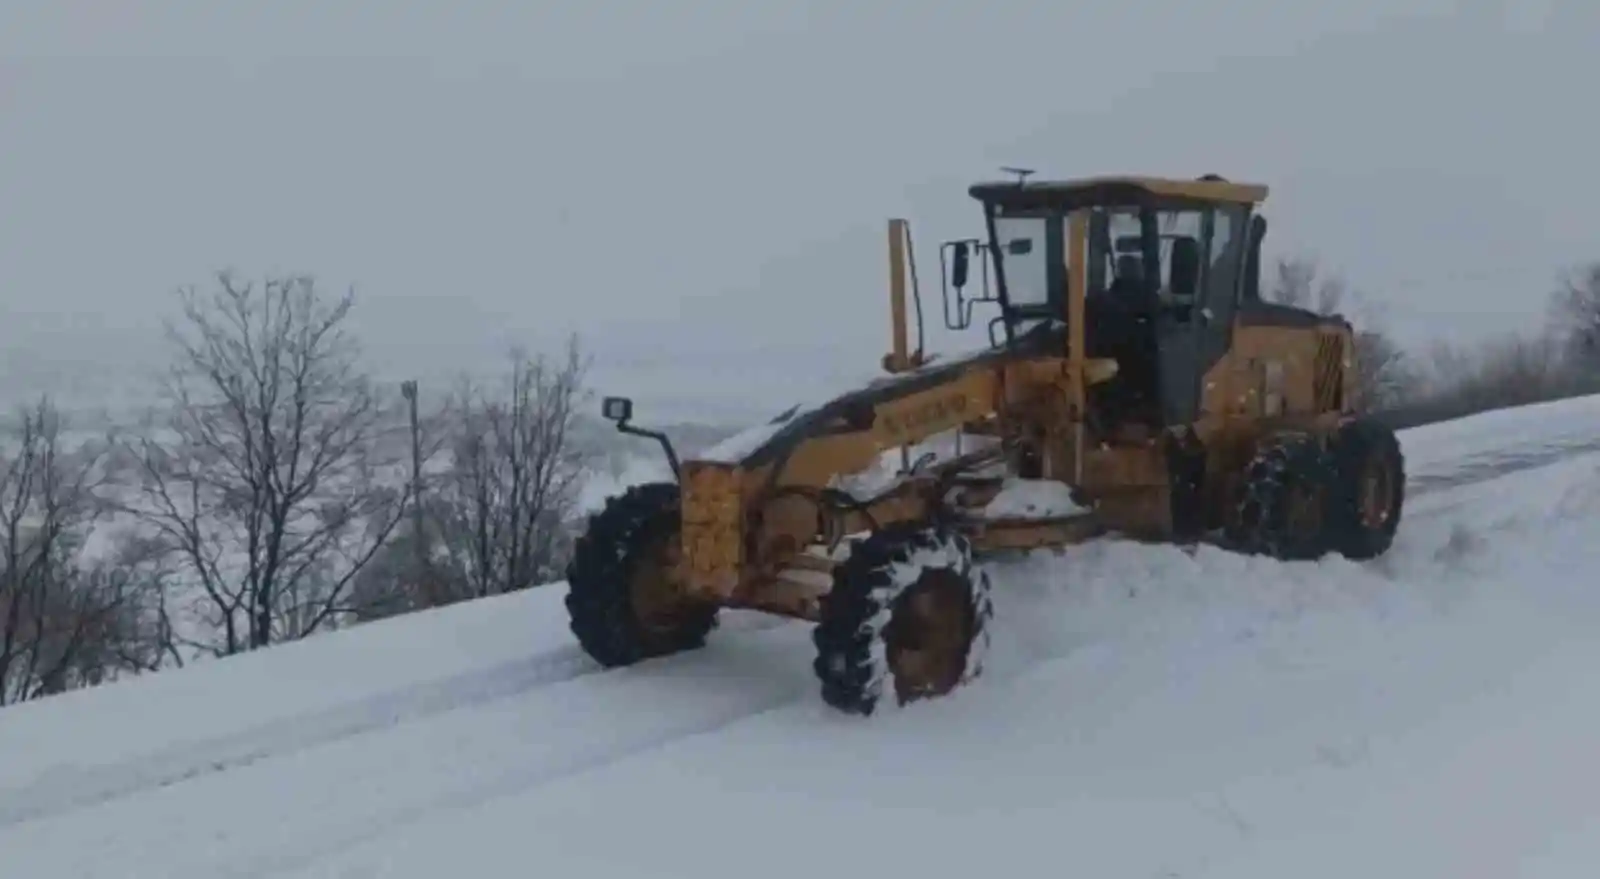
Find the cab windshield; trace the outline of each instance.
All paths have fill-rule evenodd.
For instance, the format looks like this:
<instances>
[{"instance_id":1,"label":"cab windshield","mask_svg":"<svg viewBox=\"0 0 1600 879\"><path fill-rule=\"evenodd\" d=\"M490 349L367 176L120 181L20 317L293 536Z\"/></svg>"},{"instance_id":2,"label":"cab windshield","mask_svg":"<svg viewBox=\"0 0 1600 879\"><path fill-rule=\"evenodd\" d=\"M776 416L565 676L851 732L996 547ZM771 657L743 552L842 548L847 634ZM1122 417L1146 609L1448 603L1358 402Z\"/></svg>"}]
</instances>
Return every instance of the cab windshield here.
<instances>
[{"instance_id":1,"label":"cab windshield","mask_svg":"<svg viewBox=\"0 0 1600 879\"><path fill-rule=\"evenodd\" d=\"M1113 295L1155 288L1150 292L1167 291L1171 274L1173 246L1177 240L1186 239L1196 242L1203 240L1203 212L1196 210L1167 210L1150 212L1154 224L1155 252L1147 255L1141 211L1131 208L1099 209L1091 223L1091 236L1088 292L1092 295L1103 292ZM1147 288L1147 279L1155 283Z\"/></svg>"},{"instance_id":2,"label":"cab windshield","mask_svg":"<svg viewBox=\"0 0 1600 879\"><path fill-rule=\"evenodd\" d=\"M1236 207L1143 206L1112 204L1086 207L1085 296L1093 300L1107 299L1142 309L1157 304L1191 305L1199 292L1213 285L1222 290L1233 290L1243 260L1242 230L1248 209ZM1064 211L1030 205L1015 208L1001 203L988 205L989 254L999 272L999 291L1004 310L990 326L991 342L1000 323L1010 337L1023 334L1042 324L1065 321L1068 267L1068 222Z\"/></svg>"}]
</instances>

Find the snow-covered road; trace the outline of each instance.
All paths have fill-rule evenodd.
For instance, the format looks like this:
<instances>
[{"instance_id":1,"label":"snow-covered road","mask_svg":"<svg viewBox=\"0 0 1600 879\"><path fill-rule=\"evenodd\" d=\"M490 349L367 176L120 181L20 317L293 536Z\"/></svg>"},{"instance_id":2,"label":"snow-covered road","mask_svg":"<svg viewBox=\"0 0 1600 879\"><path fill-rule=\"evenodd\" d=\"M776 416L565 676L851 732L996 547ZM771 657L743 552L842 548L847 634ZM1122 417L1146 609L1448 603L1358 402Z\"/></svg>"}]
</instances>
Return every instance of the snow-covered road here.
<instances>
[{"instance_id":1,"label":"snow-covered road","mask_svg":"<svg viewBox=\"0 0 1600 879\"><path fill-rule=\"evenodd\" d=\"M733 613L704 652L601 674L571 645L558 587L488 600L0 711L0 875L25 877L470 876L964 876L999 870L1130 877L1593 876L1600 867L1600 690L1592 669L1600 667L1600 397L1498 413L1404 433L1413 493L1394 553L1366 566L1339 560L1293 566L1218 552L1100 543L996 566L996 635L987 676L952 698L862 720L832 714L816 698L806 626Z\"/></svg>"}]
</instances>

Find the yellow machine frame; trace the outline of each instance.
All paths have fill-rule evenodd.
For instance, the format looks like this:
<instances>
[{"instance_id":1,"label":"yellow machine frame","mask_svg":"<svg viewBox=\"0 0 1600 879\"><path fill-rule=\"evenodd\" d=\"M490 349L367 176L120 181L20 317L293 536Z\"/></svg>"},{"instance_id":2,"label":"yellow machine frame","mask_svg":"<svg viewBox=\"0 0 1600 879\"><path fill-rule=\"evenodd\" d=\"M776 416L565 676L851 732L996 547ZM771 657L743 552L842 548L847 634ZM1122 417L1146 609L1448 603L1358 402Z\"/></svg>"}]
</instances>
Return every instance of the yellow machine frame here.
<instances>
[{"instance_id":1,"label":"yellow machine frame","mask_svg":"<svg viewBox=\"0 0 1600 879\"><path fill-rule=\"evenodd\" d=\"M1203 447L1206 472L1229 475L1239 469L1264 431L1334 429L1355 410L1350 325L1336 319L1263 326L1236 319L1227 353L1203 375L1199 419L1163 436L1090 429L1088 390L1117 376L1117 361L1086 356L1085 303L1090 211L1121 198L1192 205L1255 205L1267 196L1265 185L1118 176L1044 184L985 184L972 189L977 196L1009 186L1078 204L1065 212L1067 259L1064 338L1023 341L944 361L908 349L906 263L909 224L900 218L888 221L891 347L882 364L891 375L815 410L795 413L681 465L681 551L671 576L683 596L720 606L744 607L815 620L835 562L829 551L845 536L898 522L953 516L982 552L1073 543L1110 529L1151 540L1173 535L1170 470L1173 439ZM983 473L985 466L1015 472L1019 454L1033 455L1038 477L1070 484L1092 512L1041 519L981 520L969 515L1000 491L1002 477ZM864 500L843 499L830 486L835 477L871 468L884 454L953 430L1002 442L905 475L881 495ZM1225 510L1229 479L1207 480L1207 509Z\"/></svg>"}]
</instances>

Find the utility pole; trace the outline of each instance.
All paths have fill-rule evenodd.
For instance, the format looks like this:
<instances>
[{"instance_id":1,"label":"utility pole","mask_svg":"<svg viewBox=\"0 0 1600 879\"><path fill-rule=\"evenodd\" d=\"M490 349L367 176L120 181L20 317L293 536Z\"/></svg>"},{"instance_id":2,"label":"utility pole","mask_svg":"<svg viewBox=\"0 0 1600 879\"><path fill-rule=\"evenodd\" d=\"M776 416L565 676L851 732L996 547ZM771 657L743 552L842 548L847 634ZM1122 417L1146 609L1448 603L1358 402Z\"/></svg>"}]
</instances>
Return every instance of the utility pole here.
<instances>
[{"instance_id":1,"label":"utility pole","mask_svg":"<svg viewBox=\"0 0 1600 879\"><path fill-rule=\"evenodd\" d=\"M435 579L432 575L429 551L424 530L424 516L420 493L422 474L422 461L418 396L418 384L416 380L408 380L401 383L401 393L408 403L410 436L412 449L412 469L410 487L413 523L413 542L417 575L421 581L422 596L428 608L437 606L438 600Z\"/></svg>"}]
</instances>

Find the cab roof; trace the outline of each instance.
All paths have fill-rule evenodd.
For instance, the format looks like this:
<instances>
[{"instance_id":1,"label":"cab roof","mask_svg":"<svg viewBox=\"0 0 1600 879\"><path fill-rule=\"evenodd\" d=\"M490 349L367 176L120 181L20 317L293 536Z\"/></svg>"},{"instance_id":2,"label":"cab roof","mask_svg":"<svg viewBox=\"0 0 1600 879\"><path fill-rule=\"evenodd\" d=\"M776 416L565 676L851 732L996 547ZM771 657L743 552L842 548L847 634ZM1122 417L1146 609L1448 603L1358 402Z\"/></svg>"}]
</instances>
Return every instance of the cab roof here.
<instances>
[{"instance_id":1,"label":"cab roof","mask_svg":"<svg viewBox=\"0 0 1600 879\"><path fill-rule=\"evenodd\" d=\"M1066 209L1099 204L1196 204L1211 203L1254 204L1263 201L1268 193L1268 187L1260 184L1234 183L1211 174L1204 178L1193 180L1135 176L1104 176L1062 180L980 182L969 187L969 195L981 201L999 203L1012 208L1049 208Z\"/></svg>"}]
</instances>

